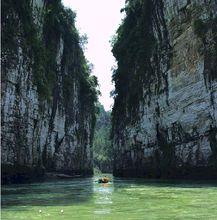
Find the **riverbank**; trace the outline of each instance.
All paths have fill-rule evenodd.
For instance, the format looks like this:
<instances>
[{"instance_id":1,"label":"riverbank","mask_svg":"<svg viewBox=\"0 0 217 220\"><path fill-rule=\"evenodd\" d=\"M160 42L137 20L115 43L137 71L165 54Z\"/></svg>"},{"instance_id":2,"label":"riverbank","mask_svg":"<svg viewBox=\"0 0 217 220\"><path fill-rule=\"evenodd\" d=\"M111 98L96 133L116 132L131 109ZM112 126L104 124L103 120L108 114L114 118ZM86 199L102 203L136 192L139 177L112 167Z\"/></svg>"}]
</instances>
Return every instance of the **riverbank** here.
<instances>
[{"instance_id":1,"label":"riverbank","mask_svg":"<svg viewBox=\"0 0 217 220\"><path fill-rule=\"evenodd\" d=\"M18 166L6 165L2 165L1 168L1 183L2 185L9 184L19 184L28 183L41 182L50 180L67 179L71 179L81 177L89 177L93 176L93 171L88 170L76 171L68 171L50 172L46 172L44 167L38 167Z\"/></svg>"}]
</instances>

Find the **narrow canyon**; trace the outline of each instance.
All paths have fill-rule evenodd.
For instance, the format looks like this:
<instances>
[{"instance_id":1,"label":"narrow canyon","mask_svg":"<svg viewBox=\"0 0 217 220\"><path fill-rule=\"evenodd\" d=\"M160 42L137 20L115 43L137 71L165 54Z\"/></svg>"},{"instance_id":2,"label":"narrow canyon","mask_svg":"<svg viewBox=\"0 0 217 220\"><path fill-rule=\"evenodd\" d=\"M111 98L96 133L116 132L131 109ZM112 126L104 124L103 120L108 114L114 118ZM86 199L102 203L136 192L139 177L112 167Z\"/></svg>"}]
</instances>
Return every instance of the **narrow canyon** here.
<instances>
[{"instance_id":1,"label":"narrow canyon","mask_svg":"<svg viewBox=\"0 0 217 220\"><path fill-rule=\"evenodd\" d=\"M122 12L125 16L112 41L112 52L118 64L113 73L113 80L115 87L113 92L114 104L111 114L111 127L110 123L110 112L106 113L102 105L100 120L95 129L98 107L98 85L97 78L91 74L91 67L84 54L82 38L75 26L75 13L64 7L60 0L22 0L18 3L12 0L2 1L2 49L1 128L1 151L2 183L23 182L30 179L37 180L49 172L61 173L72 176L76 175L89 176L93 174L93 160L100 167L107 171L113 169L114 176L127 177L168 178L217 178L217 4L215 0L127 0ZM93 148L98 150L93 159ZM94 131L98 139L94 142ZM107 140L100 140L101 136ZM103 149L102 156L99 149Z\"/></svg>"}]
</instances>

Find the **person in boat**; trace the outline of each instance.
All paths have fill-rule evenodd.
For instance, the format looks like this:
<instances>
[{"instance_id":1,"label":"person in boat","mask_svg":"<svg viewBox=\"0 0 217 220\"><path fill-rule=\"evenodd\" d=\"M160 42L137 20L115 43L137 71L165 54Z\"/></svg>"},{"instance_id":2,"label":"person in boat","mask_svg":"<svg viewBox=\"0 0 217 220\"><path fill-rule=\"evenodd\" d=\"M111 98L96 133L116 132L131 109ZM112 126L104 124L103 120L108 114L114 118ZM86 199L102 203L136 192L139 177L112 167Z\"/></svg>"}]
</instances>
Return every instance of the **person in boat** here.
<instances>
[{"instance_id":1,"label":"person in boat","mask_svg":"<svg viewBox=\"0 0 217 220\"><path fill-rule=\"evenodd\" d=\"M110 181L108 177L105 176L105 177L99 179L98 182L99 183L108 183Z\"/></svg>"}]
</instances>

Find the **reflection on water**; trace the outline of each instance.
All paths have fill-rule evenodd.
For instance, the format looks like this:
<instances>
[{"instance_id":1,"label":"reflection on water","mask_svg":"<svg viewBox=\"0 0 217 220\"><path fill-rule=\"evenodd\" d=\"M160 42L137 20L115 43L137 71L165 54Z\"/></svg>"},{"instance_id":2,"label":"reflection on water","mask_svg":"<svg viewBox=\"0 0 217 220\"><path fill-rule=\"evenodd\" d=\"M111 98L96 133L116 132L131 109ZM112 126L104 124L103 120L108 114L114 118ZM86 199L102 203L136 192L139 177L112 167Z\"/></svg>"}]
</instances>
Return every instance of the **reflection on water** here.
<instances>
[{"instance_id":1,"label":"reflection on water","mask_svg":"<svg viewBox=\"0 0 217 220\"><path fill-rule=\"evenodd\" d=\"M2 208L8 208L15 205L24 206L31 204L31 206L40 206L69 205L76 204L85 202L92 198L93 190L93 183L92 178L81 179L76 179L72 181L62 181L42 183L28 184L15 185L3 186L2 191Z\"/></svg>"},{"instance_id":2,"label":"reflection on water","mask_svg":"<svg viewBox=\"0 0 217 220\"><path fill-rule=\"evenodd\" d=\"M138 220L143 219L216 219L217 213L217 184L214 182L210 183L204 182L191 182L163 181L135 179L124 179L116 178L107 184L99 184L97 181L98 177L92 178L84 178L60 181L18 185L10 185L2 187L2 219L63 219L103 219L134 219Z\"/></svg>"},{"instance_id":3,"label":"reflection on water","mask_svg":"<svg viewBox=\"0 0 217 220\"><path fill-rule=\"evenodd\" d=\"M113 181L111 177L111 182L102 184L95 184L94 187L95 201L94 201L96 209L94 212L95 216L99 215L103 216L104 215L106 216L110 214L111 213L111 209L112 199L113 185ZM97 182L97 179L94 181Z\"/></svg>"}]
</instances>

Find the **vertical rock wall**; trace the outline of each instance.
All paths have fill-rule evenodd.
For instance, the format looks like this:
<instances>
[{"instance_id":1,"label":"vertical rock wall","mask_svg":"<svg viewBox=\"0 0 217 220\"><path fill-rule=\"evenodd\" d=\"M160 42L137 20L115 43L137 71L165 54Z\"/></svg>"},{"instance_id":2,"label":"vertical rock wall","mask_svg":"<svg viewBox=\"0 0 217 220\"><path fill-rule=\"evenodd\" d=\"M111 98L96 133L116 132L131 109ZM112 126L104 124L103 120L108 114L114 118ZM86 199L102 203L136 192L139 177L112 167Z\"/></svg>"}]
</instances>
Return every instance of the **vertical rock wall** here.
<instances>
[{"instance_id":1,"label":"vertical rock wall","mask_svg":"<svg viewBox=\"0 0 217 220\"><path fill-rule=\"evenodd\" d=\"M62 172L70 174L80 174L87 175L92 174L92 137L95 120L95 107L94 100L89 98L95 90L91 92L91 79L84 67L86 62L79 44L79 39L77 34L73 39L69 33L76 33L75 26L70 26L70 22L73 18L70 11L63 8L60 1L51 2L43 0L33 0L31 1L25 1L26 5L21 8L22 4L16 6L13 1L3 1L2 7L4 11L2 22L3 37L2 58L2 109L1 114L2 126L1 157L3 182L18 182L33 177L41 176L46 171L53 171ZM65 14L66 23L60 22L60 29L56 31L57 25L54 23L52 27L52 19L65 13ZM36 42L27 42L32 25L36 31L34 36L30 40L35 39ZM40 44L36 49L30 46ZM9 30L11 23L15 29ZM59 6L62 11L56 11ZM28 10L27 14L21 10ZM49 94L43 98L45 92ZM29 28L27 32L24 28ZM55 13L51 16L49 13ZM69 21L69 27L66 25ZM51 74L47 71L53 71ZM54 5L58 3L58 7ZM74 28L72 32L70 28ZM62 31L66 29L65 33Z\"/></svg>"},{"instance_id":2,"label":"vertical rock wall","mask_svg":"<svg viewBox=\"0 0 217 220\"><path fill-rule=\"evenodd\" d=\"M152 5L151 21L149 27L155 39L155 48L152 54L149 58L150 68L146 77L148 78L147 83L143 83L143 90L136 113L132 115L129 108L129 101L127 92L124 106L124 113L118 113L116 110L119 104L118 99L120 93L117 94L113 112L113 145L115 153L114 164L114 175L119 176L173 177L178 178L217 178L217 41L217 5L215 0L207 1L199 0L173 1L168 0L162 1L153 0L148 2ZM124 60L118 60L118 64L124 62ZM132 81L131 77L126 85ZM139 26L140 30L145 27ZM139 50L142 45L135 49ZM121 76L116 76L120 80Z\"/></svg>"}]
</instances>

